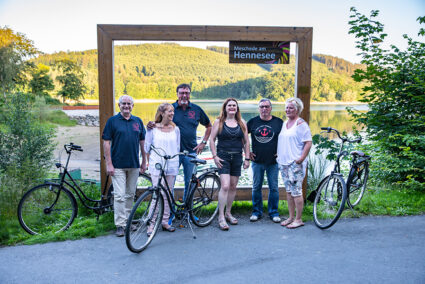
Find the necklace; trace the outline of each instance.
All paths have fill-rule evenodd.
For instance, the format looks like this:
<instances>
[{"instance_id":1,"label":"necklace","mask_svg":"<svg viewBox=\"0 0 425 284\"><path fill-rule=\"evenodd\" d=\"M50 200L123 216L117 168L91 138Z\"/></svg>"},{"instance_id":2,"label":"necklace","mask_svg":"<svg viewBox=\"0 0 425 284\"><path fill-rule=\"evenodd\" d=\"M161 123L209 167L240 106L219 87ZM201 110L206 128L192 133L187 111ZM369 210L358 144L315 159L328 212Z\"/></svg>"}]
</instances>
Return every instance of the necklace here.
<instances>
[{"instance_id":1,"label":"necklace","mask_svg":"<svg viewBox=\"0 0 425 284\"><path fill-rule=\"evenodd\" d=\"M240 129L239 125L236 126L236 129L232 129L224 123L224 128L229 135L231 136L231 140L235 140L237 137L239 133L239 129Z\"/></svg>"}]
</instances>

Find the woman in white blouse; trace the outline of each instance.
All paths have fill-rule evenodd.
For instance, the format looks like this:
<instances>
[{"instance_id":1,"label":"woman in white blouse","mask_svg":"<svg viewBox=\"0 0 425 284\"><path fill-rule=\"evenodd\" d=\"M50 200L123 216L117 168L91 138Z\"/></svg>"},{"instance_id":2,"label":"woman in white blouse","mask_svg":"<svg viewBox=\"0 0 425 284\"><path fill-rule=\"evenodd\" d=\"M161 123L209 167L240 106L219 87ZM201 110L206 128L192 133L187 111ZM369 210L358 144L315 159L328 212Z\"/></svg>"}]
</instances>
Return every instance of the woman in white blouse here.
<instances>
[{"instance_id":1,"label":"woman in white blouse","mask_svg":"<svg viewBox=\"0 0 425 284\"><path fill-rule=\"evenodd\" d=\"M159 163L163 164L163 159L154 152L149 150L152 145L161 150L158 151L162 154L171 156L177 154L180 150L180 129L173 123L174 107L168 103L162 103L158 108L155 117L155 127L147 130L145 141L145 150L149 157L149 166L148 168L151 175L153 185L156 185L159 179L160 172L155 168L155 164ZM178 173L179 163L179 159L178 156L168 161L165 170L166 179L171 191L174 185L175 179ZM168 224L170 213L170 209L166 195L162 192L164 203L164 212L162 222L162 229L171 232L175 232L175 227Z\"/></svg>"},{"instance_id":2,"label":"woman in white blouse","mask_svg":"<svg viewBox=\"0 0 425 284\"><path fill-rule=\"evenodd\" d=\"M277 160L285 186L287 193L287 198L289 214L289 218L281 222L281 225L292 229L305 225L302 221L302 214L304 202L302 192L302 184L305 176L307 164L307 159L312 143L311 131L307 123L299 116L303 109L303 102L298 98L293 97L286 100L286 113L287 119L284 123L278 138Z\"/></svg>"}]
</instances>

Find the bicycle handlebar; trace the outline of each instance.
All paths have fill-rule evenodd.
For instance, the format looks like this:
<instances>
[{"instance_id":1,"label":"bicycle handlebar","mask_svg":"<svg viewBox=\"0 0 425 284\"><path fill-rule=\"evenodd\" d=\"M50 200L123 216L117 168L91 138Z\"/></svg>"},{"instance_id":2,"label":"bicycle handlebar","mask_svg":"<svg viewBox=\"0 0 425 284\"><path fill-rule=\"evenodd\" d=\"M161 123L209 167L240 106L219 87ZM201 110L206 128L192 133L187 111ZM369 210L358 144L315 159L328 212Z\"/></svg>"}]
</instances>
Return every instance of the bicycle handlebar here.
<instances>
[{"instance_id":1,"label":"bicycle handlebar","mask_svg":"<svg viewBox=\"0 0 425 284\"><path fill-rule=\"evenodd\" d=\"M151 151L152 150L161 157L162 157L168 160L171 159L172 159L178 156L188 156L188 157L196 159L197 157L195 155L191 154L186 150L182 152L180 152L176 154L171 156L169 155L159 153L158 149L159 150L163 150L160 148L158 148L152 145L150 147Z\"/></svg>"},{"instance_id":2,"label":"bicycle handlebar","mask_svg":"<svg viewBox=\"0 0 425 284\"><path fill-rule=\"evenodd\" d=\"M80 151L82 152L83 150L81 146L77 145L76 145L71 142L70 144L65 144L64 147L67 152L69 152L73 150Z\"/></svg>"},{"instance_id":3,"label":"bicycle handlebar","mask_svg":"<svg viewBox=\"0 0 425 284\"><path fill-rule=\"evenodd\" d=\"M362 137L359 137L352 140L350 140L346 137L341 137L340 132L336 129L329 127L321 127L321 130L328 132L326 133L331 133L329 132L334 131L337 135L343 142L356 143L360 143L362 139Z\"/></svg>"}]
</instances>

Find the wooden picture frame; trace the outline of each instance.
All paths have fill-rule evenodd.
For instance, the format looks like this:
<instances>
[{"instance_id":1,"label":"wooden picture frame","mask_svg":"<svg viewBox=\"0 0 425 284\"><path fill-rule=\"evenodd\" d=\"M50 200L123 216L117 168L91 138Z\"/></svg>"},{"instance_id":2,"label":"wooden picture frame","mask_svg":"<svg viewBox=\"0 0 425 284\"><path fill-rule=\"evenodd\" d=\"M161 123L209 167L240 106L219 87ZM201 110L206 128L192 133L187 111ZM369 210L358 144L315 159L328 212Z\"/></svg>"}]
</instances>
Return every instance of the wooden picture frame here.
<instances>
[{"instance_id":1,"label":"wooden picture frame","mask_svg":"<svg viewBox=\"0 0 425 284\"><path fill-rule=\"evenodd\" d=\"M288 41L296 43L295 96L299 97L304 103L304 110L301 116L305 121L309 122L310 110L311 82L312 50L312 43L313 27L272 27L250 26L207 26L173 25L110 25L98 24L97 28L98 50L99 107L101 167L101 183L103 189L106 181L106 166L104 160L102 137L102 133L108 118L114 115L115 100L114 95L114 40L163 41ZM306 194L306 178L303 187L304 198Z\"/></svg>"}]
</instances>

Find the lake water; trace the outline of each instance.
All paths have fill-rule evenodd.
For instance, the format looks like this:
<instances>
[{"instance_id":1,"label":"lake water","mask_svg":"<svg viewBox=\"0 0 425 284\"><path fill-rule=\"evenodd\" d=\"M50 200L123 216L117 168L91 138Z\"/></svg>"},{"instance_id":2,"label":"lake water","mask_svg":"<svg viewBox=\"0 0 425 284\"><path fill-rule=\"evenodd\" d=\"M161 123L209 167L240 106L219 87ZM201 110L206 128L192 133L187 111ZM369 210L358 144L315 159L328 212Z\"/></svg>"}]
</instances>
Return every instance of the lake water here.
<instances>
[{"instance_id":1,"label":"lake water","mask_svg":"<svg viewBox=\"0 0 425 284\"><path fill-rule=\"evenodd\" d=\"M354 124L350 119L346 109L347 105L327 105L321 104L319 105L311 105L310 112L310 122L309 124L313 135L320 133L320 127L325 127L329 126L337 129L340 131L352 132L351 131ZM140 117L145 124L149 121L154 119L158 105L161 103L136 103L133 110L133 114ZM212 122L219 114L222 106L222 102L194 102L202 107L209 117ZM239 106L241 111L242 117L247 121L251 118L258 115L258 108L257 104L241 103ZM285 106L282 104L273 104L273 109L272 114L285 120ZM361 111L367 110L367 105L355 105L354 109ZM199 136L203 135L204 128L199 126Z\"/></svg>"},{"instance_id":2,"label":"lake water","mask_svg":"<svg viewBox=\"0 0 425 284\"><path fill-rule=\"evenodd\" d=\"M351 121L346 109L347 105L327 105L321 104L319 105L311 105L310 112L310 126L312 135L320 133L320 127L332 127L341 131L351 132L355 123ZM145 124L149 121L154 120L157 109L160 103L156 102L154 103L135 103L132 113L141 118ZM195 102L206 112L212 123L219 114L222 106L222 102ZM258 105L250 103L240 103L239 105L243 119L247 120L258 115ZM252 186L252 174L251 167L247 170L243 170L238 185ZM272 114L285 120L285 104L273 104L273 109ZM206 167L211 167L215 166L211 156L208 145L200 157L208 161ZM177 177L176 186L183 186L184 184L182 173L182 168L180 168L180 172ZM198 142L202 139L205 129L201 125L198 129ZM355 110L363 111L367 110L367 105L354 105ZM279 176L279 184L283 185L280 175ZM313 155L312 150L309 155Z\"/></svg>"}]
</instances>

